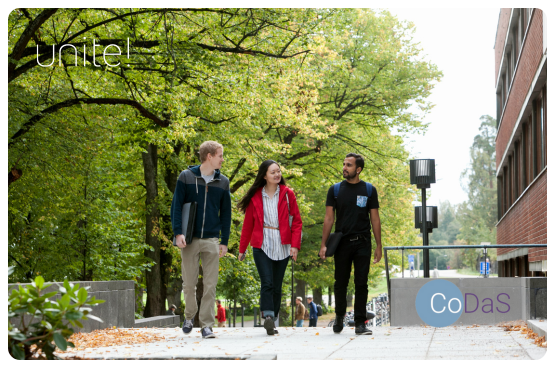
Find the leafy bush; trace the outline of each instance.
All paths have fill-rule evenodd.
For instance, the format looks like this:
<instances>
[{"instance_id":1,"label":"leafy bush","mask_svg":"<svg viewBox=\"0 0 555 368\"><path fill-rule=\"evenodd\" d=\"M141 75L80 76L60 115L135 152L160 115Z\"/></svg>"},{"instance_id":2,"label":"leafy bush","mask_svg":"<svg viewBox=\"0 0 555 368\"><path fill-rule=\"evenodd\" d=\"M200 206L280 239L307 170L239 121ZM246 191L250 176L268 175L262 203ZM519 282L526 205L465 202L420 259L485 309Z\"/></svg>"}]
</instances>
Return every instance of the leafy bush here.
<instances>
[{"instance_id":1,"label":"leafy bush","mask_svg":"<svg viewBox=\"0 0 555 368\"><path fill-rule=\"evenodd\" d=\"M42 276L37 276L31 285L12 289L8 299L8 350L15 359L56 359L53 353L57 347L64 352L68 346L74 347L73 343L66 341L75 331L68 325L82 327L80 320L93 319L102 322L100 318L90 314L90 306L105 302L88 296L87 287L79 289L79 284L72 285L65 279L63 285L58 287L62 297L55 301L48 300L58 293L54 291L43 294L43 290L51 284L45 284ZM19 318L19 326L15 326L10 322L11 318ZM9 267L9 274L13 273L13 267Z\"/></svg>"},{"instance_id":2,"label":"leafy bush","mask_svg":"<svg viewBox=\"0 0 555 368\"><path fill-rule=\"evenodd\" d=\"M334 308L333 308L330 306L326 305L326 303L322 303L322 306L321 304L323 314L332 313L334 313Z\"/></svg>"}]
</instances>

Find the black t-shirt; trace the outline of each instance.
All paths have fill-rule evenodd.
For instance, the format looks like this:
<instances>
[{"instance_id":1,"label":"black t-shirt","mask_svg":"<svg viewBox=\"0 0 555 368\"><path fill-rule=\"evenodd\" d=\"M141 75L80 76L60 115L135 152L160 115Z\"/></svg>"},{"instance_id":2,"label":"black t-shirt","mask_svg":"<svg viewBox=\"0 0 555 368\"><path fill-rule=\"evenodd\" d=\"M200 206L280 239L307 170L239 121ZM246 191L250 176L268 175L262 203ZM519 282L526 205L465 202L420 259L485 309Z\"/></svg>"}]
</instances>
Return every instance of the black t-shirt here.
<instances>
[{"instance_id":1,"label":"black t-shirt","mask_svg":"<svg viewBox=\"0 0 555 368\"><path fill-rule=\"evenodd\" d=\"M336 219L335 232L342 232L344 236L365 233L369 233L371 228L369 214L370 209L374 209L379 208L378 195L375 187L372 186L372 193L369 199L365 181L361 181L356 184L350 184L345 180L340 183L340 187L337 199L334 198L334 194L333 185L328 191L326 205L334 207Z\"/></svg>"}]
</instances>

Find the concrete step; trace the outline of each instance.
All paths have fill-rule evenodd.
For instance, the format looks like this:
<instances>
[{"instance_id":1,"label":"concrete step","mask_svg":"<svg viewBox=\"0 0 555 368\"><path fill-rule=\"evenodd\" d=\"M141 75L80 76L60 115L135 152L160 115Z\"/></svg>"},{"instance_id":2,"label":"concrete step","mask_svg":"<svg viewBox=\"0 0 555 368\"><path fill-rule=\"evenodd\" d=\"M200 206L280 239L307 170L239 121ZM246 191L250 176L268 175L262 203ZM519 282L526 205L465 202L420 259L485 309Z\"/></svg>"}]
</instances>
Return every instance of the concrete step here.
<instances>
[{"instance_id":1,"label":"concrete step","mask_svg":"<svg viewBox=\"0 0 555 368\"><path fill-rule=\"evenodd\" d=\"M541 336L545 336L545 340L547 341L547 319L543 319L539 320L540 319L536 319L532 320L528 320L527 323L528 327L531 329L541 337Z\"/></svg>"},{"instance_id":2,"label":"concrete step","mask_svg":"<svg viewBox=\"0 0 555 368\"><path fill-rule=\"evenodd\" d=\"M134 328L153 327L168 327L166 328L180 327L180 319L179 315L165 315L163 316L158 316L140 319L135 319Z\"/></svg>"}]
</instances>

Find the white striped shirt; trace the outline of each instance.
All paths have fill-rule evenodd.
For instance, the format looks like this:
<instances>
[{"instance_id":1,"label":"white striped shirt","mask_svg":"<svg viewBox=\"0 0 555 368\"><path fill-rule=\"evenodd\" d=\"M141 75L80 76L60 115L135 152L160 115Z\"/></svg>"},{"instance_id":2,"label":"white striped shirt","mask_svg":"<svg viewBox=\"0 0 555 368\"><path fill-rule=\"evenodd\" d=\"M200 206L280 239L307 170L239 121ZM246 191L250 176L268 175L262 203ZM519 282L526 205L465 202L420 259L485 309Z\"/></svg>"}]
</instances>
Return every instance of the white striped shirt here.
<instances>
[{"instance_id":1,"label":"white striped shirt","mask_svg":"<svg viewBox=\"0 0 555 368\"><path fill-rule=\"evenodd\" d=\"M281 241L280 230L278 230L263 228L263 242L261 248L269 258L276 261L285 259L285 258L289 257L291 245L290 244L282 245ZM278 207L278 202L280 190L279 186L271 199L266 192L265 187L263 187L262 191L264 218L264 225L279 228Z\"/></svg>"}]
</instances>

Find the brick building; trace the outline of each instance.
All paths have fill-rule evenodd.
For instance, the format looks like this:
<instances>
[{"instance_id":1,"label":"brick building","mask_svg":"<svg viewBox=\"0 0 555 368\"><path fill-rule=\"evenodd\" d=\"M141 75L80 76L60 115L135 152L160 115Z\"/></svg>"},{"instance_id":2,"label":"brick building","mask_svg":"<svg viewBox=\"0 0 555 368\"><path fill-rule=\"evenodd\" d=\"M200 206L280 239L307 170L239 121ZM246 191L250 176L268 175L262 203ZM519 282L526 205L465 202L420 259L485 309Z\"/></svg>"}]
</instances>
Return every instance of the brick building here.
<instances>
[{"instance_id":1,"label":"brick building","mask_svg":"<svg viewBox=\"0 0 555 368\"><path fill-rule=\"evenodd\" d=\"M503 8L500 12L495 43L495 81L497 97L497 119L498 131L496 139L496 150L498 189L498 203L497 244L547 244L547 105L546 101L547 87L547 54L546 35L544 27L545 18L542 10L535 8ZM509 277L516 276L546 276L547 268L547 248L513 248L509 249L497 249L499 276Z\"/></svg>"}]
</instances>

